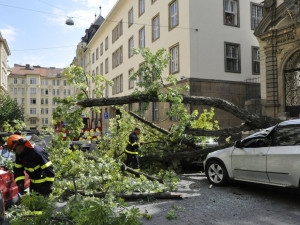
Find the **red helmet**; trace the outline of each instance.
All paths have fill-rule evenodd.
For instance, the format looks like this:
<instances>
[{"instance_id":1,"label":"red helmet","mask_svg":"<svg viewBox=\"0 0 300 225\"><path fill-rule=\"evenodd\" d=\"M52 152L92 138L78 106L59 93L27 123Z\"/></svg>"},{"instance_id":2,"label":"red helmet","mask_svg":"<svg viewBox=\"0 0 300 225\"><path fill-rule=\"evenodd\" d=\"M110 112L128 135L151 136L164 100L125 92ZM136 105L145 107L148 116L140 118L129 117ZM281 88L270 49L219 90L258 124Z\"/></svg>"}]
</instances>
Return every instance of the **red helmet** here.
<instances>
[{"instance_id":1,"label":"red helmet","mask_svg":"<svg viewBox=\"0 0 300 225\"><path fill-rule=\"evenodd\" d=\"M30 142L25 139L25 138L20 135L16 134L14 134L10 136L7 140L7 147L12 150L15 149L16 145L19 144L23 144L27 147L32 148L34 147L30 144Z\"/></svg>"}]
</instances>

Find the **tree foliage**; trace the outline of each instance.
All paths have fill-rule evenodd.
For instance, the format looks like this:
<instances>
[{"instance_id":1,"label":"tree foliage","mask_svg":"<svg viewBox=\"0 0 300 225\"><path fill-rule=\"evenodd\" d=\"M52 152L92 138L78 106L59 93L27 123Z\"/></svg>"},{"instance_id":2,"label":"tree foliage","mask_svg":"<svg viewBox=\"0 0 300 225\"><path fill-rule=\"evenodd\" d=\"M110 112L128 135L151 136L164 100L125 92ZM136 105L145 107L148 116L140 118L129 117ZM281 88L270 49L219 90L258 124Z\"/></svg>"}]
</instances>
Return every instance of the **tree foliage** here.
<instances>
[{"instance_id":1,"label":"tree foliage","mask_svg":"<svg viewBox=\"0 0 300 225\"><path fill-rule=\"evenodd\" d=\"M4 123L7 122L8 122L13 125L15 120L24 120L24 117L22 112L22 108L12 99L8 95L0 93L0 127L3 127Z\"/></svg>"}]
</instances>

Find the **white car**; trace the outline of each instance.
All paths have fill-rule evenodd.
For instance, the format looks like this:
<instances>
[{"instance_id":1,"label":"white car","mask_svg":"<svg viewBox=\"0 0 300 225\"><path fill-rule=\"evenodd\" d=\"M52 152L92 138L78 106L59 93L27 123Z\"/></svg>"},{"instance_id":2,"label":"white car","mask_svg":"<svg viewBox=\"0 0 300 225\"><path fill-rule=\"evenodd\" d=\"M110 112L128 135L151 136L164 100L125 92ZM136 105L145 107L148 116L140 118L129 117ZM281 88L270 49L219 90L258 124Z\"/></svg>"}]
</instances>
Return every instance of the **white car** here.
<instances>
[{"instance_id":1,"label":"white car","mask_svg":"<svg viewBox=\"0 0 300 225\"><path fill-rule=\"evenodd\" d=\"M208 155L204 162L205 173L209 181L213 184L218 186L223 185L230 179L287 187L300 187L300 119L295 120L290 120L282 122L273 127L267 128L244 139L236 142L234 146L208 154Z\"/></svg>"}]
</instances>

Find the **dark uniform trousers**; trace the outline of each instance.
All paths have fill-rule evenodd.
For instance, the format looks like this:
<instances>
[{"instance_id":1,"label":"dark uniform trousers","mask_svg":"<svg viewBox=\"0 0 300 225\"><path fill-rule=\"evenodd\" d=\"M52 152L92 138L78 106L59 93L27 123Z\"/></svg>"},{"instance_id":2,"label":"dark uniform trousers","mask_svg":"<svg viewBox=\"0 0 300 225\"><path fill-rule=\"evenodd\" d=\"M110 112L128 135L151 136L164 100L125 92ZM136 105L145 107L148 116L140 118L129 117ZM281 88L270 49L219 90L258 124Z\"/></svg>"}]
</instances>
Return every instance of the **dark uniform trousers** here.
<instances>
[{"instance_id":1,"label":"dark uniform trousers","mask_svg":"<svg viewBox=\"0 0 300 225\"><path fill-rule=\"evenodd\" d=\"M139 139L135 133L133 131L129 136L128 144L127 145L125 150L127 157L127 161L126 159L125 165L130 167L130 166L134 169L139 169L138 153L139 147Z\"/></svg>"}]
</instances>

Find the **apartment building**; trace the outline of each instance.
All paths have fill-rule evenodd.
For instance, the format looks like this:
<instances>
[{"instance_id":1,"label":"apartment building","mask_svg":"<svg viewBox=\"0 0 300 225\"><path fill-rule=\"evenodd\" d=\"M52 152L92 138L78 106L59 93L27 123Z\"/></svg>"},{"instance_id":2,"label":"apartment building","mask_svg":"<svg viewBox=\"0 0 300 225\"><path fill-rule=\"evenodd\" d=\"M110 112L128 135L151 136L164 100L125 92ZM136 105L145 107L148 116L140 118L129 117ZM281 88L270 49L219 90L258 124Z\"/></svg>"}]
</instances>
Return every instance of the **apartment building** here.
<instances>
[{"instance_id":1,"label":"apartment building","mask_svg":"<svg viewBox=\"0 0 300 225\"><path fill-rule=\"evenodd\" d=\"M7 59L10 54L10 52L6 39L3 38L1 32L0 34L0 65L1 63L0 70L0 93L7 93L7 78L9 71L8 65L7 63Z\"/></svg>"},{"instance_id":2,"label":"apartment building","mask_svg":"<svg viewBox=\"0 0 300 225\"><path fill-rule=\"evenodd\" d=\"M61 74L62 69L52 67L48 68L39 66L30 66L28 63L24 66L16 64L11 68L11 72L8 77L8 91L11 98L23 107L24 117L27 129L36 129L40 131L46 128L53 127L52 120L52 115L57 106L54 100L55 97L59 97L63 98L74 94L75 89L71 85L67 83L66 77Z\"/></svg>"},{"instance_id":3,"label":"apartment building","mask_svg":"<svg viewBox=\"0 0 300 225\"><path fill-rule=\"evenodd\" d=\"M188 94L192 95L216 97L223 98L241 106L245 106L245 101L251 98L259 98L260 93L258 81L260 72L259 51L258 43L253 33L263 15L263 9L259 4L261 0L221 0L215 1L205 0L119 0L97 30L88 41L85 37L78 45L74 62L90 74L102 74L114 82L113 87L107 87L104 97L112 97L128 95L136 88L136 84L128 79L130 74L136 72L143 62L142 56L133 54L133 48L149 48L154 52L161 48L165 48L171 55L171 61L164 75L173 74L183 83L189 83L191 88ZM171 105L164 103L151 103L149 110L143 115L146 119L157 123L167 129L175 122L167 119L166 113ZM237 125L240 121L228 114L217 110L216 118L220 123L222 127ZM92 115L103 122L103 130L107 130L107 118L115 115L114 107L102 107L100 115ZM129 110L135 110L141 108L141 103L128 106ZM190 106L189 111L202 108L197 106ZM94 97L91 90L90 96Z\"/></svg>"}]
</instances>

